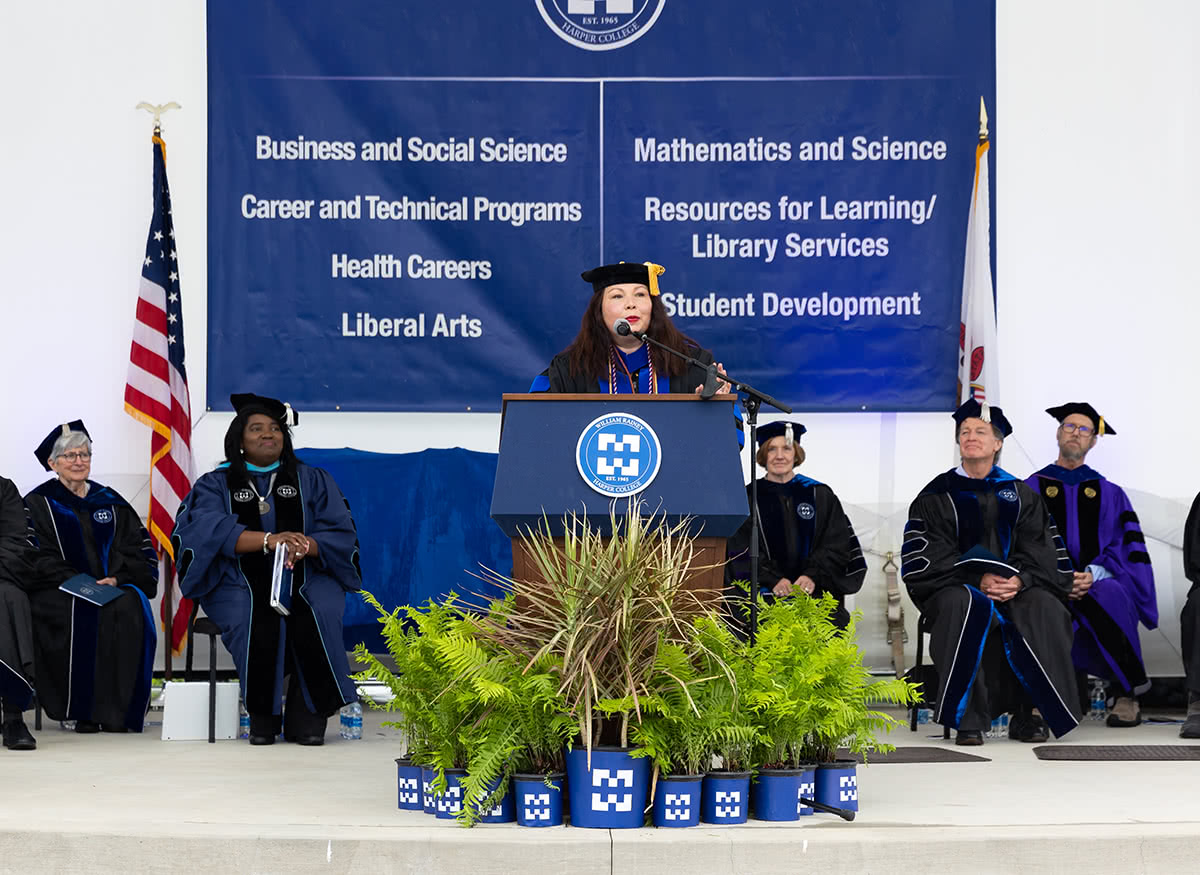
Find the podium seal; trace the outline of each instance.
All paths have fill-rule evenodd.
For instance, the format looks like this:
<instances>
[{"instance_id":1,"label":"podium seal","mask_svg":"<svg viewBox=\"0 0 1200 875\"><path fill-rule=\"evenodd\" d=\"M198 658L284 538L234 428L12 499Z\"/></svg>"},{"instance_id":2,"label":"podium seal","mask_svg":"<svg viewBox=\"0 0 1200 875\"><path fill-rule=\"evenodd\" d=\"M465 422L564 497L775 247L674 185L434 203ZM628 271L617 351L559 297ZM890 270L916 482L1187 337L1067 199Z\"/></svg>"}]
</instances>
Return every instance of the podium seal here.
<instances>
[{"instance_id":1,"label":"podium seal","mask_svg":"<svg viewBox=\"0 0 1200 875\"><path fill-rule=\"evenodd\" d=\"M608 497L623 497L636 494L649 486L657 474L661 463L661 444L657 435L649 424L631 413L608 413L595 419L581 431L576 448L576 462L580 475L590 488Z\"/></svg>"}]
</instances>

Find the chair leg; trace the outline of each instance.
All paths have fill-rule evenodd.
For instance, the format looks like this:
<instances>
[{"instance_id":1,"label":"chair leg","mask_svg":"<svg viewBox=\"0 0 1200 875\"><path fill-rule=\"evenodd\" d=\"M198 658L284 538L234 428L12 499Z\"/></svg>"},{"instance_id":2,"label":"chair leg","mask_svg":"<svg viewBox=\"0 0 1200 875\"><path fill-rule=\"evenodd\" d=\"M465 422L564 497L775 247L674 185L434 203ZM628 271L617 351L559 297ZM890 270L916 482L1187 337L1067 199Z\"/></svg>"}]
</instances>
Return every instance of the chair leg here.
<instances>
[{"instance_id":1,"label":"chair leg","mask_svg":"<svg viewBox=\"0 0 1200 875\"><path fill-rule=\"evenodd\" d=\"M210 636L209 692L208 735L208 743L215 743L216 692L216 659L215 636Z\"/></svg>"},{"instance_id":2,"label":"chair leg","mask_svg":"<svg viewBox=\"0 0 1200 875\"><path fill-rule=\"evenodd\" d=\"M35 693L34 699L35 709L35 730L40 731L42 730L42 709L40 704L40 700Z\"/></svg>"},{"instance_id":3,"label":"chair leg","mask_svg":"<svg viewBox=\"0 0 1200 875\"><path fill-rule=\"evenodd\" d=\"M923 663L924 623L919 620L917 627L916 659L914 668L919 669ZM913 705L910 709L910 732L917 732L919 705Z\"/></svg>"}]
</instances>

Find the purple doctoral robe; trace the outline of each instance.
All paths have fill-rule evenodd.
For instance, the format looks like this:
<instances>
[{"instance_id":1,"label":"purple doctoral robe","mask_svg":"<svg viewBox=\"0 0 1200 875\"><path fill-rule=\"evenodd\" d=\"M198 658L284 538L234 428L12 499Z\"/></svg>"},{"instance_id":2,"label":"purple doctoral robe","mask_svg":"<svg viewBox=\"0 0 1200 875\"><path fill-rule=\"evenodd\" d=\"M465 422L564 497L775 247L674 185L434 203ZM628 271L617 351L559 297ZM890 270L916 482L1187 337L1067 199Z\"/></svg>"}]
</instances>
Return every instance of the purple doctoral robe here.
<instances>
[{"instance_id":1,"label":"purple doctoral robe","mask_svg":"<svg viewBox=\"0 0 1200 875\"><path fill-rule=\"evenodd\" d=\"M1112 680L1127 693L1137 694L1149 688L1137 629L1139 621L1149 630L1158 627L1158 612L1152 568L1138 518L1123 490L1086 465L1070 471L1052 463L1029 477L1027 483L1040 494L1057 525L1076 571L1092 570L1097 579L1085 597L1069 601L1076 632L1072 656L1077 668L1095 676Z\"/></svg>"}]
</instances>

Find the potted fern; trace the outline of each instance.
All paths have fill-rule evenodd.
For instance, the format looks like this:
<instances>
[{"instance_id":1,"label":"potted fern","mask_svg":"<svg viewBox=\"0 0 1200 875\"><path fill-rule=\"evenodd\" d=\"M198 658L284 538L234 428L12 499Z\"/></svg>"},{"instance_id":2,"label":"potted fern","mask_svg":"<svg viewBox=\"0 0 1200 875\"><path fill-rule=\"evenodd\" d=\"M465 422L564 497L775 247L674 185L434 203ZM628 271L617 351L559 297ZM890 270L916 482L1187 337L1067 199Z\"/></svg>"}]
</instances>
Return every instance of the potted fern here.
<instances>
[{"instance_id":1,"label":"potted fern","mask_svg":"<svg viewBox=\"0 0 1200 875\"><path fill-rule=\"evenodd\" d=\"M814 799L825 804L858 811L856 759L838 759L840 747L855 755L894 750L894 746L879 741L877 735L900 725L900 721L873 707L876 702L909 707L918 700L918 686L902 679L874 679L864 665L862 652L855 642L855 629L861 613L855 612L844 631L832 626L833 601L817 601L814 620L821 629L824 644L813 657L814 691L811 703L815 724L801 747L800 758L816 763ZM825 635L829 626L836 630Z\"/></svg>"}]
</instances>

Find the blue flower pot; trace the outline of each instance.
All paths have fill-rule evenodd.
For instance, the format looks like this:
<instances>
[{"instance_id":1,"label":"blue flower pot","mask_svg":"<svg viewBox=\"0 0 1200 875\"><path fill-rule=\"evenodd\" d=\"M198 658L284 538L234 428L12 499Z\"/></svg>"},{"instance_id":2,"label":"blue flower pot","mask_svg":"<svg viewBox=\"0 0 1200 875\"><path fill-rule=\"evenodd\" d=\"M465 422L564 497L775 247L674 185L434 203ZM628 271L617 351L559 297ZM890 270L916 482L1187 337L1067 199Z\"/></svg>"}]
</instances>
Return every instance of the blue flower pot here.
<instances>
[{"instance_id":1,"label":"blue flower pot","mask_svg":"<svg viewBox=\"0 0 1200 875\"><path fill-rule=\"evenodd\" d=\"M511 785L501 798L495 802L493 806L487 809L480 809L479 823L512 823L515 819L515 812ZM503 774L490 784L485 794L484 799L496 789L503 779Z\"/></svg>"},{"instance_id":2,"label":"blue flower pot","mask_svg":"<svg viewBox=\"0 0 1200 875\"><path fill-rule=\"evenodd\" d=\"M833 806L855 811L859 811L856 768L857 762L853 760L839 760L832 763L824 763L817 766L815 777L815 800Z\"/></svg>"},{"instance_id":3,"label":"blue flower pot","mask_svg":"<svg viewBox=\"0 0 1200 875\"><path fill-rule=\"evenodd\" d=\"M700 818L702 782L704 775L696 775L676 775L660 776L656 784L652 816L654 826L670 828L697 826Z\"/></svg>"},{"instance_id":4,"label":"blue flower pot","mask_svg":"<svg viewBox=\"0 0 1200 875\"><path fill-rule=\"evenodd\" d=\"M516 819L519 825L530 827L561 826L563 822L563 808L565 773L558 772L548 775L551 786L547 786L542 776L535 774L515 774L512 780L512 794L514 798Z\"/></svg>"},{"instance_id":5,"label":"blue flower pot","mask_svg":"<svg viewBox=\"0 0 1200 875\"><path fill-rule=\"evenodd\" d=\"M398 802L398 809L423 811L423 804L421 788L422 782L422 771L420 767L414 766L409 758L397 758Z\"/></svg>"},{"instance_id":6,"label":"blue flower pot","mask_svg":"<svg viewBox=\"0 0 1200 875\"><path fill-rule=\"evenodd\" d=\"M814 767L809 766L796 769L761 769L752 784L752 797L755 819L769 821L793 821L813 813L813 809L799 801L802 797L811 799L814 791Z\"/></svg>"},{"instance_id":7,"label":"blue flower pot","mask_svg":"<svg viewBox=\"0 0 1200 875\"><path fill-rule=\"evenodd\" d=\"M467 772L463 769L446 769L444 773L446 781L446 789L444 793L434 794L434 800L435 816L439 819L455 819L461 810L463 793L460 782Z\"/></svg>"},{"instance_id":8,"label":"blue flower pot","mask_svg":"<svg viewBox=\"0 0 1200 875\"><path fill-rule=\"evenodd\" d=\"M711 772L704 776L701 793L701 820L706 823L715 824L741 824L746 822L748 818L750 797L750 772Z\"/></svg>"},{"instance_id":9,"label":"blue flower pot","mask_svg":"<svg viewBox=\"0 0 1200 875\"><path fill-rule=\"evenodd\" d=\"M436 770L422 767L421 771L422 777L422 807L425 813L432 815L436 814L436 809L434 803L432 785L433 781L436 776Z\"/></svg>"},{"instance_id":10,"label":"blue flower pot","mask_svg":"<svg viewBox=\"0 0 1200 875\"><path fill-rule=\"evenodd\" d=\"M593 747L589 770L586 749L580 748L566 753L570 813L572 826L588 828L637 828L642 826L649 790L650 764L647 759L630 757L628 749Z\"/></svg>"}]
</instances>

